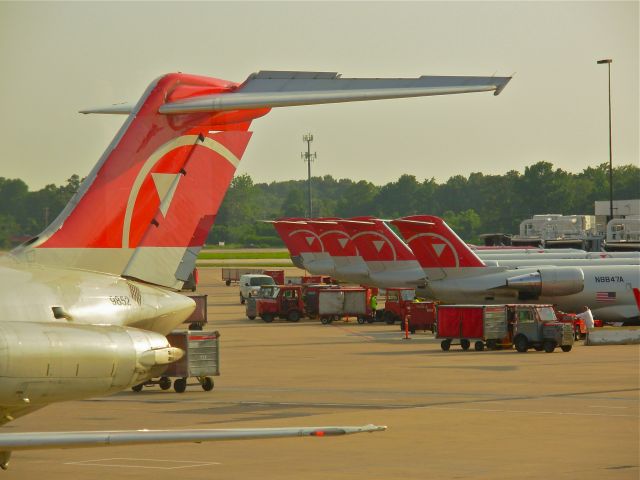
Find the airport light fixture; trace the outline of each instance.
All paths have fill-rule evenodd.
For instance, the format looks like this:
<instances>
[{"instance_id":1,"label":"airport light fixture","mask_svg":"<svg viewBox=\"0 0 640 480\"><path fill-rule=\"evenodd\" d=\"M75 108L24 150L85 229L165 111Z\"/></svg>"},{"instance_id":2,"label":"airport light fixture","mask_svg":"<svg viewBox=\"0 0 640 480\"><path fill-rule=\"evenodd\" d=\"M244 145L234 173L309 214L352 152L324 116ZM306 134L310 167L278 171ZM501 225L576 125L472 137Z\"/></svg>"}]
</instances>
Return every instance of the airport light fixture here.
<instances>
[{"instance_id":1,"label":"airport light fixture","mask_svg":"<svg viewBox=\"0 0 640 480\"><path fill-rule=\"evenodd\" d=\"M612 121L611 98L611 67L612 59L603 59L597 61L597 64L608 64L608 101L609 123L609 184L610 190L609 194L610 198L610 215L609 220L613 219L613 188L612 165Z\"/></svg>"},{"instance_id":2,"label":"airport light fixture","mask_svg":"<svg viewBox=\"0 0 640 480\"><path fill-rule=\"evenodd\" d=\"M308 162L308 203L307 218L312 218L312 207L311 184L311 162L317 158L315 151L313 154L310 151L310 145L314 138L312 134L309 133L303 136L303 141L307 143L307 152L302 152L301 155L303 161Z\"/></svg>"}]
</instances>

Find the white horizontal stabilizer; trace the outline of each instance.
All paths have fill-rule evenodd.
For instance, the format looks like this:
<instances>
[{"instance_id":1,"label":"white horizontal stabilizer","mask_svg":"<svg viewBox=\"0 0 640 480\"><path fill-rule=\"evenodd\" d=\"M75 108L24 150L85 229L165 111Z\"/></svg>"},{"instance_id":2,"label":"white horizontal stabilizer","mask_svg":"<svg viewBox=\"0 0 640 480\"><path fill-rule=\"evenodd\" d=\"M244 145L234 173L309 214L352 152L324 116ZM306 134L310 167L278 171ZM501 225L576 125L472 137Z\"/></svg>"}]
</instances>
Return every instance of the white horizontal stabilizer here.
<instances>
[{"instance_id":1,"label":"white horizontal stabilizer","mask_svg":"<svg viewBox=\"0 0 640 480\"><path fill-rule=\"evenodd\" d=\"M251 75L233 91L180 100L162 105L158 112L162 114L183 114L199 112L213 112L348 102L480 92L491 91L497 96L505 87L512 77L450 76L423 76L415 78L342 78L339 74L331 72L262 71ZM134 107L122 104L107 107L84 110L80 113L101 113L128 114Z\"/></svg>"}]
</instances>

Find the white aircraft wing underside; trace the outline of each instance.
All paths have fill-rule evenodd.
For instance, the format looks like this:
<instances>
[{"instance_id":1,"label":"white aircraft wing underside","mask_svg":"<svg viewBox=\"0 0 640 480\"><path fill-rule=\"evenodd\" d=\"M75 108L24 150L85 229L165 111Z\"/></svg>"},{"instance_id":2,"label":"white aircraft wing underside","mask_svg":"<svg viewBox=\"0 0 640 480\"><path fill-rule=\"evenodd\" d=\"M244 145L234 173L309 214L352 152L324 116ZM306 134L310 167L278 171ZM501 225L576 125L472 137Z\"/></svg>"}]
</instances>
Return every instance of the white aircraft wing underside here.
<instances>
[{"instance_id":1,"label":"white aircraft wing underside","mask_svg":"<svg viewBox=\"0 0 640 480\"><path fill-rule=\"evenodd\" d=\"M296 437L313 437L336 436L359 433L368 433L385 430L386 426L368 425L360 426L338 426L237 429L159 430L67 432L33 432L0 434L0 467L6 470L11 452L17 450L80 448L165 443L195 443L219 441Z\"/></svg>"}]
</instances>

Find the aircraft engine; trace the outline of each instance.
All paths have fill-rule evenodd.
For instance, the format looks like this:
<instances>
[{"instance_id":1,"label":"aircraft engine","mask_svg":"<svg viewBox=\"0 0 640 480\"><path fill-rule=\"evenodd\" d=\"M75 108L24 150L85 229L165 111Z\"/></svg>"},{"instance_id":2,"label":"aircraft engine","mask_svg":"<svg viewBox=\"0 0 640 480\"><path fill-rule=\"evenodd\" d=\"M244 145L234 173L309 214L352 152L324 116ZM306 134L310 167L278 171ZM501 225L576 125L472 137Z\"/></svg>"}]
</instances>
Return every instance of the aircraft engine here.
<instances>
[{"instance_id":1,"label":"aircraft engine","mask_svg":"<svg viewBox=\"0 0 640 480\"><path fill-rule=\"evenodd\" d=\"M180 359L185 354L182 350L170 346L164 335L139 329L109 325L87 325L63 323L1 322L0 327L0 405L4 407L43 403L102 395L117 392L161 375L169 364Z\"/></svg>"},{"instance_id":2,"label":"aircraft engine","mask_svg":"<svg viewBox=\"0 0 640 480\"><path fill-rule=\"evenodd\" d=\"M508 287L513 288L523 293L536 296L562 296L580 293L584 288L584 273L579 267L550 267L548 268L539 268L536 272L516 276L509 278L506 282Z\"/></svg>"}]
</instances>

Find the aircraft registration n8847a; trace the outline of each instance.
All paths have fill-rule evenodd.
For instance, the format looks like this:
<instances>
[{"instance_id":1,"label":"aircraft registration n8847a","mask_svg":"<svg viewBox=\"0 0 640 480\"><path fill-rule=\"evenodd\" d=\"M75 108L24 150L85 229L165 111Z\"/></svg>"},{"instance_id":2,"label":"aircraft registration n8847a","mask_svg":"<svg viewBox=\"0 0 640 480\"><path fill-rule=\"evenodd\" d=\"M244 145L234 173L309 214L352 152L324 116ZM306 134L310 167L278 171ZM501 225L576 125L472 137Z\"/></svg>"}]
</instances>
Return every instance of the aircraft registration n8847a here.
<instances>
[{"instance_id":1,"label":"aircraft registration n8847a","mask_svg":"<svg viewBox=\"0 0 640 480\"><path fill-rule=\"evenodd\" d=\"M193 270L197 256L213 224L221 202L248 143L250 122L277 107L478 92L501 93L510 77L422 77L410 79L380 79L342 78L336 73L263 71L251 75L242 83L178 73L164 75L152 82L135 105L116 105L82 112L128 115L122 127L64 210L45 230L1 259L0 271L0 424L54 402L119 392L160 374L170 363L180 358L184 352L169 345L165 335L187 318L194 308L193 301L177 293ZM6 468L12 450L179 441L183 442L292 436L325 436L376 431L384 428L369 425L358 427L328 427L182 431L100 432L65 432L0 434L0 467Z\"/></svg>"}]
</instances>

